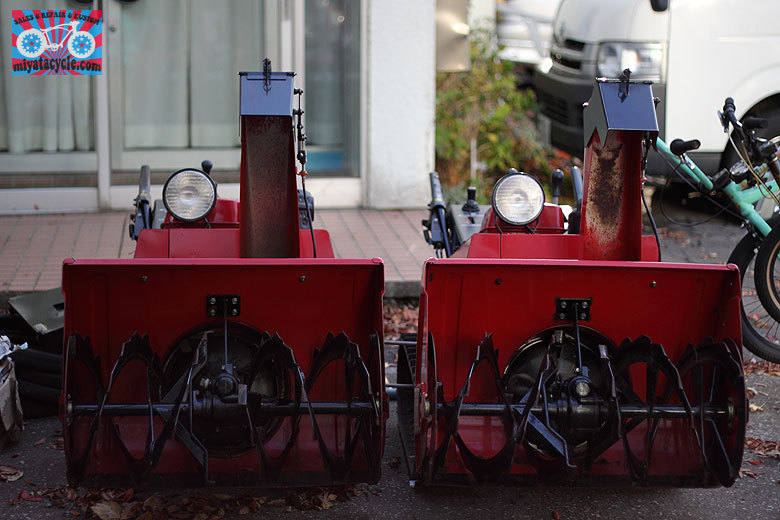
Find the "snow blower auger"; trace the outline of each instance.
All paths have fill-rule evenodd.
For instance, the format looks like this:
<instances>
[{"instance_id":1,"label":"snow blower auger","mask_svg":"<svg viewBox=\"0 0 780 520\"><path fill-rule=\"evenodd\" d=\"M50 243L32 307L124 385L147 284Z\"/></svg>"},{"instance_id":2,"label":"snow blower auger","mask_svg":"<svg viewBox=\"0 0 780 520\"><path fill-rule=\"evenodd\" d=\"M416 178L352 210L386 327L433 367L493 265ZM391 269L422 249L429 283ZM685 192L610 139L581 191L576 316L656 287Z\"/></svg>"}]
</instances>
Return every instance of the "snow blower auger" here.
<instances>
[{"instance_id":1,"label":"snow blower auger","mask_svg":"<svg viewBox=\"0 0 780 520\"><path fill-rule=\"evenodd\" d=\"M575 192L582 205L566 218L557 200L563 172L553 173L554 204L545 204L542 186L532 177L512 170L495 185L491 206L477 205L471 189L466 205L445 207L435 173L431 178L434 195L424 233L443 258L430 259L424 265L417 344L399 349L399 423L412 484L498 483L524 486L541 482L568 485L730 486L739 475L747 414L744 377L741 364L740 279L735 266L660 263L656 237L642 236L641 191L645 155L658 134L650 84L621 80L598 80L584 118L587 138L583 197L579 171L573 171Z\"/></svg>"},{"instance_id":2,"label":"snow blower auger","mask_svg":"<svg viewBox=\"0 0 780 520\"><path fill-rule=\"evenodd\" d=\"M272 72L266 60L263 72L240 72L241 172L241 202L218 198L208 162L201 169L183 169L171 175L163 189L163 199L152 206L149 196L149 168L142 168L140 189L130 233L139 240L133 260L66 260L63 271L65 303L65 365L62 416L69 483L102 483L123 476L137 481L178 483L183 479L214 483L273 486L330 484L379 481L387 406L384 383L382 302L383 268L382 260L335 260L327 231L312 229L313 201L308 192L296 190L295 138L302 175L306 175L300 105L293 111L293 98L303 92L293 88L293 74Z\"/></svg>"}]
</instances>

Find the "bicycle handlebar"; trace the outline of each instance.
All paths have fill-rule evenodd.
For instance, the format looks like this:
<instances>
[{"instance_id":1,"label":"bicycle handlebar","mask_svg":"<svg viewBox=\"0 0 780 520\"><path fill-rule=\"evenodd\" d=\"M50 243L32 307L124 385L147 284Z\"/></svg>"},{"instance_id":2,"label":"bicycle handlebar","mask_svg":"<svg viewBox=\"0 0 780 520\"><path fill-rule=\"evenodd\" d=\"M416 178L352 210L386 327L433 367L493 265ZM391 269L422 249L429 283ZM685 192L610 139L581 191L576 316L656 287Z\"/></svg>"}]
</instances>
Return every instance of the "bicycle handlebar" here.
<instances>
[{"instance_id":1,"label":"bicycle handlebar","mask_svg":"<svg viewBox=\"0 0 780 520\"><path fill-rule=\"evenodd\" d=\"M727 97L724 102L723 110L723 114L726 119L726 123L730 123L735 129L740 127L739 121L737 119L735 113L735 106L733 98Z\"/></svg>"},{"instance_id":2,"label":"bicycle handlebar","mask_svg":"<svg viewBox=\"0 0 780 520\"><path fill-rule=\"evenodd\" d=\"M685 141L681 139L675 139L668 145L672 153L678 156L680 156L685 153L692 150L698 149L701 145L700 141L696 139Z\"/></svg>"},{"instance_id":3,"label":"bicycle handlebar","mask_svg":"<svg viewBox=\"0 0 780 520\"><path fill-rule=\"evenodd\" d=\"M759 129L767 128L768 124L768 120L764 118L752 117L753 116L748 116L743 119L742 124L743 128L748 129Z\"/></svg>"},{"instance_id":4,"label":"bicycle handlebar","mask_svg":"<svg viewBox=\"0 0 780 520\"><path fill-rule=\"evenodd\" d=\"M440 207L445 208L441 186L438 174L437 172L430 172L430 182L432 198L431 205L431 209Z\"/></svg>"}]
</instances>

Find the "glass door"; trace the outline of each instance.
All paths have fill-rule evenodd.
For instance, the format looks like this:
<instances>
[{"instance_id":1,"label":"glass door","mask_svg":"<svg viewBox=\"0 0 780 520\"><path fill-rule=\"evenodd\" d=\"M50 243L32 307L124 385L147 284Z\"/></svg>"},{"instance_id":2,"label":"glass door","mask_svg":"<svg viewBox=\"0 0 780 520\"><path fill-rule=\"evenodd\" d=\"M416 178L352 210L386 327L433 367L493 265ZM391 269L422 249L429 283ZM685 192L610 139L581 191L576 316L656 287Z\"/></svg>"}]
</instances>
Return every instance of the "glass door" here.
<instances>
[{"instance_id":1,"label":"glass door","mask_svg":"<svg viewBox=\"0 0 780 520\"><path fill-rule=\"evenodd\" d=\"M360 64L360 0L122 0L110 0L105 4L110 63L109 72L113 184L133 184L140 164L150 164L160 177L173 169L198 165L206 157L215 163L218 181L237 182L239 164L238 71L260 69L263 57L270 56L274 70L292 70L300 74L295 83L303 85L309 171L315 176L359 176Z\"/></svg>"}]
</instances>

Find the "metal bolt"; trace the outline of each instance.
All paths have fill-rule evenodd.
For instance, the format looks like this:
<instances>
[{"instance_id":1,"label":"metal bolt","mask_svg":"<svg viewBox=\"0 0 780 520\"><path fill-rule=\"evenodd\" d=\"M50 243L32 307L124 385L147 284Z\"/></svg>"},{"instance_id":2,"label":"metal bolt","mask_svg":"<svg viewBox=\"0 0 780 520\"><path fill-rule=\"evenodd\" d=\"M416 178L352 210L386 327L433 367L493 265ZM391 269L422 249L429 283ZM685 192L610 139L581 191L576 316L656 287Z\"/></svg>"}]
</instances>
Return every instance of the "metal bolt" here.
<instances>
[{"instance_id":1,"label":"metal bolt","mask_svg":"<svg viewBox=\"0 0 780 520\"><path fill-rule=\"evenodd\" d=\"M503 281L501 278L497 278L495 281L496 286L497 285L501 285Z\"/></svg>"},{"instance_id":2,"label":"metal bolt","mask_svg":"<svg viewBox=\"0 0 780 520\"><path fill-rule=\"evenodd\" d=\"M431 409L430 402L426 399L425 398L424 405L424 414L426 417L431 415Z\"/></svg>"},{"instance_id":3,"label":"metal bolt","mask_svg":"<svg viewBox=\"0 0 780 520\"><path fill-rule=\"evenodd\" d=\"M653 288L655 288L657 286L657 282L655 281L651 281L650 283L650 287Z\"/></svg>"},{"instance_id":4,"label":"metal bolt","mask_svg":"<svg viewBox=\"0 0 780 520\"><path fill-rule=\"evenodd\" d=\"M144 283L148 281L148 277L146 275L142 275L144 276L141 276L141 282Z\"/></svg>"},{"instance_id":5,"label":"metal bolt","mask_svg":"<svg viewBox=\"0 0 780 520\"><path fill-rule=\"evenodd\" d=\"M238 310L234 308L234 309L231 310L231 315L233 316L237 316L238 314Z\"/></svg>"},{"instance_id":6,"label":"metal bolt","mask_svg":"<svg viewBox=\"0 0 780 520\"><path fill-rule=\"evenodd\" d=\"M565 313L561 313L557 316L562 320L565 319L566 316Z\"/></svg>"},{"instance_id":7,"label":"metal bolt","mask_svg":"<svg viewBox=\"0 0 780 520\"><path fill-rule=\"evenodd\" d=\"M231 302L234 306L235 305L238 303L238 299L235 297L234 296L231 300Z\"/></svg>"},{"instance_id":8,"label":"metal bolt","mask_svg":"<svg viewBox=\"0 0 780 520\"><path fill-rule=\"evenodd\" d=\"M211 305L215 305L216 303L216 299L213 297L209 299L209 304Z\"/></svg>"},{"instance_id":9,"label":"metal bolt","mask_svg":"<svg viewBox=\"0 0 780 520\"><path fill-rule=\"evenodd\" d=\"M212 317L216 316L216 309L212 308L210 308L208 312L209 316L213 316Z\"/></svg>"},{"instance_id":10,"label":"metal bolt","mask_svg":"<svg viewBox=\"0 0 780 520\"><path fill-rule=\"evenodd\" d=\"M585 313L581 313L580 315L580 319L583 320L585 320L587 316Z\"/></svg>"},{"instance_id":11,"label":"metal bolt","mask_svg":"<svg viewBox=\"0 0 780 520\"><path fill-rule=\"evenodd\" d=\"M305 275L301 275L300 277L299 275L299 281L301 282L305 282L306 278L306 276Z\"/></svg>"},{"instance_id":12,"label":"metal bolt","mask_svg":"<svg viewBox=\"0 0 780 520\"><path fill-rule=\"evenodd\" d=\"M587 301L583 301L581 304L582 309L586 309L588 307L588 303Z\"/></svg>"},{"instance_id":13,"label":"metal bolt","mask_svg":"<svg viewBox=\"0 0 780 520\"><path fill-rule=\"evenodd\" d=\"M561 302L560 303L560 307L564 309L567 307L567 302L563 301Z\"/></svg>"}]
</instances>

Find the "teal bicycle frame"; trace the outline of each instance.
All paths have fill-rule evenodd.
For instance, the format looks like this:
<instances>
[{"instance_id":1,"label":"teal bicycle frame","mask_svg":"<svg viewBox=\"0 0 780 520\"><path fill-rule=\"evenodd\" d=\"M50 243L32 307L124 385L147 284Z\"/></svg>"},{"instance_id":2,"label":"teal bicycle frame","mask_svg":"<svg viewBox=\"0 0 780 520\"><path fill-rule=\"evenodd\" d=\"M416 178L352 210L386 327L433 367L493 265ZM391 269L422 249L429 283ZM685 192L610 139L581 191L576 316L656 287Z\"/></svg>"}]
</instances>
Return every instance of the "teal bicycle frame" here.
<instances>
[{"instance_id":1,"label":"teal bicycle frame","mask_svg":"<svg viewBox=\"0 0 780 520\"><path fill-rule=\"evenodd\" d=\"M760 215L755 209L755 204L766 196L766 189L762 186L755 186L746 189L729 179L728 184L720 190L728 196L739 210L741 214L763 238L768 235L772 228ZM693 181L708 191L712 191L714 187L713 180L685 155L683 159L672 153L667 144L658 137L656 144L658 151L677 168ZM767 188L773 193L778 193L778 186L775 180L765 182ZM766 166L762 165L755 171L761 176L766 170Z\"/></svg>"}]
</instances>

